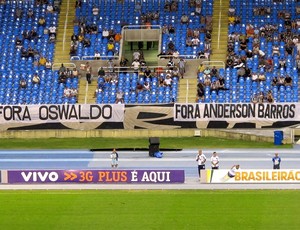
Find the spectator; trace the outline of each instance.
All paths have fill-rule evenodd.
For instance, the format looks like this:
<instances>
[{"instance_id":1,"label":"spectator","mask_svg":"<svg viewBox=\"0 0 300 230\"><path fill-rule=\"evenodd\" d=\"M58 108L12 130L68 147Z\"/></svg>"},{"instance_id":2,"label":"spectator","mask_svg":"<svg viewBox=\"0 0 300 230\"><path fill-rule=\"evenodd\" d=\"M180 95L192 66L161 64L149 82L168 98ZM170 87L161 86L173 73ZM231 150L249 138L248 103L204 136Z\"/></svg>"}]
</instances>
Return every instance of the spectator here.
<instances>
[{"instance_id":1,"label":"spectator","mask_svg":"<svg viewBox=\"0 0 300 230\"><path fill-rule=\"evenodd\" d=\"M35 73L32 79L32 82L35 84L40 84L40 78L37 73Z\"/></svg>"},{"instance_id":2,"label":"spectator","mask_svg":"<svg viewBox=\"0 0 300 230\"><path fill-rule=\"evenodd\" d=\"M134 71L134 72L138 73L139 68L140 66L140 62L138 60L134 60L132 63L132 64Z\"/></svg>"},{"instance_id":3,"label":"spectator","mask_svg":"<svg viewBox=\"0 0 300 230\"><path fill-rule=\"evenodd\" d=\"M200 81L197 85L197 95L196 102L199 102L199 100L203 100L204 99L205 91L205 85L201 82Z\"/></svg>"},{"instance_id":4,"label":"spectator","mask_svg":"<svg viewBox=\"0 0 300 230\"><path fill-rule=\"evenodd\" d=\"M51 3L49 3L46 8L48 14L49 13L53 13L54 11L54 9Z\"/></svg>"},{"instance_id":5,"label":"spectator","mask_svg":"<svg viewBox=\"0 0 300 230\"><path fill-rule=\"evenodd\" d=\"M120 62L120 68L121 66L120 70L121 72L126 73L127 69L126 66L127 68L128 63L128 59L127 59L123 56L122 55Z\"/></svg>"},{"instance_id":6,"label":"spectator","mask_svg":"<svg viewBox=\"0 0 300 230\"><path fill-rule=\"evenodd\" d=\"M110 58L107 62L107 66L108 70L110 73L115 71L114 70L115 65L112 59Z\"/></svg>"},{"instance_id":7,"label":"spectator","mask_svg":"<svg viewBox=\"0 0 300 230\"><path fill-rule=\"evenodd\" d=\"M266 99L268 103L273 103L274 102L274 98L272 94L272 92L270 89L267 94Z\"/></svg>"},{"instance_id":8,"label":"spectator","mask_svg":"<svg viewBox=\"0 0 300 230\"><path fill-rule=\"evenodd\" d=\"M92 71L92 67L90 65L88 61L85 66L86 74L86 79L89 84L91 84Z\"/></svg>"},{"instance_id":9,"label":"spectator","mask_svg":"<svg viewBox=\"0 0 300 230\"><path fill-rule=\"evenodd\" d=\"M21 89L22 88L23 89L27 87L27 83L25 79L22 78L20 81L19 85Z\"/></svg>"},{"instance_id":10,"label":"spectator","mask_svg":"<svg viewBox=\"0 0 300 230\"><path fill-rule=\"evenodd\" d=\"M44 17L40 17L38 21L38 25L40 26L44 26L43 27L46 25L46 21Z\"/></svg>"},{"instance_id":11,"label":"spectator","mask_svg":"<svg viewBox=\"0 0 300 230\"><path fill-rule=\"evenodd\" d=\"M79 74L79 73L76 67L74 69L73 67L72 74L73 79L74 78L78 78Z\"/></svg>"},{"instance_id":12,"label":"spectator","mask_svg":"<svg viewBox=\"0 0 300 230\"><path fill-rule=\"evenodd\" d=\"M179 73L182 79L184 78L185 71L185 67L186 61L182 58L181 57L178 63Z\"/></svg>"},{"instance_id":13,"label":"spectator","mask_svg":"<svg viewBox=\"0 0 300 230\"><path fill-rule=\"evenodd\" d=\"M101 67L98 72L98 78L104 78L105 74L106 74L104 69L102 68L104 67Z\"/></svg>"},{"instance_id":14,"label":"spectator","mask_svg":"<svg viewBox=\"0 0 300 230\"><path fill-rule=\"evenodd\" d=\"M290 75L287 75L285 78L285 86L292 86L293 82L292 79Z\"/></svg>"},{"instance_id":15,"label":"spectator","mask_svg":"<svg viewBox=\"0 0 300 230\"><path fill-rule=\"evenodd\" d=\"M98 7L94 5L92 9L92 12L94 16L98 16L99 12L99 8Z\"/></svg>"},{"instance_id":16,"label":"spectator","mask_svg":"<svg viewBox=\"0 0 300 230\"><path fill-rule=\"evenodd\" d=\"M45 66L47 61L45 57L43 56L41 56L39 60L39 66Z\"/></svg>"},{"instance_id":17,"label":"spectator","mask_svg":"<svg viewBox=\"0 0 300 230\"><path fill-rule=\"evenodd\" d=\"M164 86L166 86L171 87L172 82L174 81L172 79L168 74L164 80Z\"/></svg>"},{"instance_id":18,"label":"spectator","mask_svg":"<svg viewBox=\"0 0 300 230\"><path fill-rule=\"evenodd\" d=\"M98 50L96 50L94 56L95 60L100 60L100 56L101 56Z\"/></svg>"},{"instance_id":19,"label":"spectator","mask_svg":"<svg viewBox=\"0 0 300 230\"><path fill-rule=\"evenodd\" d=\"M189 17L185 14L184 13L181 17L181 23L184 24L188 24L189 22Z\"/></svg>"},{"instance_id":20,"label":"spectator","mask_svg":"<svg viewBox=\"0 0 300 230\"><path fill-rule=\"evenodd\" d=\"M123 104L124 102L124 93L122 91L118 91L116 95L116 99L115 103L118 104Z\"/></svg>"}]
</instances>

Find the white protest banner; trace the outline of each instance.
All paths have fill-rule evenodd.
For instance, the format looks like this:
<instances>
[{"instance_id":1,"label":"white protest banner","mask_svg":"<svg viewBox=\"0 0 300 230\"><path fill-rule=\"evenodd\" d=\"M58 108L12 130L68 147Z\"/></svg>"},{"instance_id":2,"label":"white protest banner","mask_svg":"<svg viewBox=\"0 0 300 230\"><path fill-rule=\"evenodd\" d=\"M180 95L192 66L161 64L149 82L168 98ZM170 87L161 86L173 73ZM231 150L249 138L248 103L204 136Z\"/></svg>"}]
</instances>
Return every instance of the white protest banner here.
<instances>
[{"instance_id":1,"label":"white protest banner","mask_svg":"<svg viewBox=\"0 0 300 230\"><path fill-rule=\"evenodd\" d=\"M73 105L69 104L53 104L49 105L0 105L0 124L14 122L20 122L33 123L42 122L46 123L67 122L103 122L107 121L112 122L122 122L124 119L124 104L77 104Z\"/></svg>"},{"instance_id":2,"label":"white protest banner","mask_svg":"<svg viewBox=\"0 0 300 230\"><path fill-rule=\"evenodd\" d=\"M233 121L239 122L240 121L253 121L257 120L261 121L265 121L292 120L300 120L300 103L256 103L258 104L250 103L224 103L220 104L216 103L202 104L183 104L175 103L174 106L174 121L216 121L220 120Z\"/></svg>"}]
</instances>

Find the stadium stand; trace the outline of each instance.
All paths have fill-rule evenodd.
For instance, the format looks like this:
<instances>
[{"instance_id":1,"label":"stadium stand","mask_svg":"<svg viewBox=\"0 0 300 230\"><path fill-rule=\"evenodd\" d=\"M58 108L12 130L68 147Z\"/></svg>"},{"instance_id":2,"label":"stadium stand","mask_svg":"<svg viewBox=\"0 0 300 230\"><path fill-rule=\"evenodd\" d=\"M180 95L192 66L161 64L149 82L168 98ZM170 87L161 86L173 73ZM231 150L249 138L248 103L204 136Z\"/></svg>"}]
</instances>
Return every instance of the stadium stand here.
<instances>
[{"instance_id":1,"label":"stadium stand","mask_svg":"<svg viewBox=\"0 0 300 230\"><path fill-rule=\"evenodd\" d=\"M55 47L56 31L57 26L60 2L52 0L48 1L8 1L0 3L0 27L1 31L0 48L2 55L0 61L1 80L0 93L0 104L37 104L76 103L75 97L64 97L64 91L66 87L70 87L77 88L78 83L78 79L74 78L68 78L65 83L60 83L59 78L58 71L52 71L53 55Z\"/></svg>"},{"instance_id":2,"label":"stadium stand","mask_svg":"<svg viewBox=\"0 0 300 230\"><path fill-rule=\"evenodd\" d=\"M225 80L225 85L226 91L222 90L220 91L212 90L213 82L218 80L215 76L211 76L211 82L206 82L205 70L198 73L199 84L197 93L199 102L298 102L298 69L300 60L299 55L299 26L300 18L299 13L300 7L299 2L290 0L282 1L275 1L271 0L261 1L253 0L249 1L231 0L228 14L228 25L229 29L226 68L221 70L220 74Z\"/></svg>"}]
</instances>

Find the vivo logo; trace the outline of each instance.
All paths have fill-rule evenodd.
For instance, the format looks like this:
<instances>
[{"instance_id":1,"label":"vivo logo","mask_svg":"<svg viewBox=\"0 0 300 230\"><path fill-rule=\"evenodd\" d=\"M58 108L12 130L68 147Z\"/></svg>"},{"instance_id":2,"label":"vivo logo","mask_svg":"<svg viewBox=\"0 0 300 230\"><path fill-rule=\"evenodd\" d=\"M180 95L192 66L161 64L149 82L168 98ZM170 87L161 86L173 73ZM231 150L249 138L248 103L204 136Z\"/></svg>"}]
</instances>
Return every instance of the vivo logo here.
<instances>
[{"instance_id":1,"label":"vivo logo","mask_svg":"<svg viewBox=\"0 0 300 230\"><path fill-rule=\"evenodd\" d=\"M28 181L37 182L43 182L48 181L55 182L57 181L59 177L58 173L54 172L22 172L21 175L25 182L30 182Z\"/></svg>"}]
</instances>

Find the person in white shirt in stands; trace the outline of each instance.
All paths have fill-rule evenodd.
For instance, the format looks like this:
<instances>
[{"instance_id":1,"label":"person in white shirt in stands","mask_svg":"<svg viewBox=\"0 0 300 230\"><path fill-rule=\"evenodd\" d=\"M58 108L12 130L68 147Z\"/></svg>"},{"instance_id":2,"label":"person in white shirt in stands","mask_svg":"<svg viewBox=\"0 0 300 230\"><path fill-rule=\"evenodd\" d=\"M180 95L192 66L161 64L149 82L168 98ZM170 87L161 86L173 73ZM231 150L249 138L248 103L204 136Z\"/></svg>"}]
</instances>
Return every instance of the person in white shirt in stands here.
<instances>
[{"instance_id":1,"label":"person in white shirt in stands","mask_svg":"<svg viewBox=\"0 0 300 230\"><path fill-rule=\"evenodd\" d=\"M137 73L139 69L140 65L140 62L138 60L134 60L132 63L132 65L135 73L136 72Z\"/></svg>"},{"instance_id":2,"label":"person in white shirt in stands","mask_svg":"<svg viewBox=\"0 0 300 230\"><path fill-rule=\"evenodd\" d=\"M214 169L219 169L219 158L216 152L213 152L213 154L211 158L211 168Z\"/></svg>"},{"instance_id":3,"label":"person in white shirt in stands","mask_svg":"<svg viewBox=\"0 0 300 230\"><path fill-rule=\"evenodd\" d=\"M47 8L47 13L53 13L53 9L54 10L52 5L51 4L50 2L49 5L48 3L46 10Z\"/></svg>"},{"instance_id":4,"label":"person in white shirt in stands","mask_svg":"<svg viewBox=\"0 0 300 230\"><path fill-rule=\"evenodd\" d=\"M201 170L204 170L205 168L206 157L203 153L202 150L198 150L198 153L196 157L196 161L198 162L198 173L200 179L201 176Z\"/></svg>"},{"instance_id":5,"label":"person in white shirt in stands","mask_svg":"<svg viewBox=\"0 0 300 230\"><path fill-rule=\"evenodd\" d=\"M102 32L102 38L108 38L109 34L109 30L105 28L104 28Z\"/></svg>"},{"instance_id":6,"label":"person in white shirt in stands","mask_svg":"<svg viewBox=\"0 0 300 230\"><path fill-rule=\"evenodd\" d=\"M92 12L94 16L97 16L99 13L99 8L98 8L95 6L93 6Z\"/></svg>"},{"instance_id":7,"label":"person in white shirt in stands","mask_svg":"<svg viewBox=\"0 0 300 230\"><path fill-rule=\"evenodd\" d=\"M53 34L56 38L56 29L57 29L54 23L53 25L48 28L49 32L49 36Z\"/></svg>"},{"instance_id":8,"label":"person in white shirt in stands","mask_svg":"<svg viewBox=\"0 0 300 230\"><path fill-rule=\"evenodd\" d=\"M136 60L140 60L141 53L140 55L140 53L137 49L133 54L133 59Z\"/></svg>"}]
</instances>

